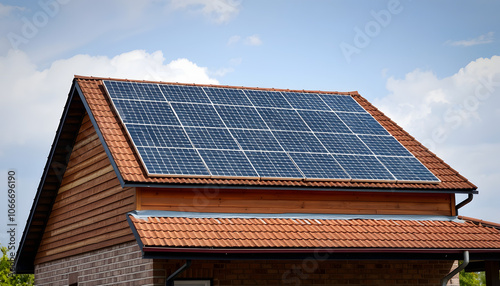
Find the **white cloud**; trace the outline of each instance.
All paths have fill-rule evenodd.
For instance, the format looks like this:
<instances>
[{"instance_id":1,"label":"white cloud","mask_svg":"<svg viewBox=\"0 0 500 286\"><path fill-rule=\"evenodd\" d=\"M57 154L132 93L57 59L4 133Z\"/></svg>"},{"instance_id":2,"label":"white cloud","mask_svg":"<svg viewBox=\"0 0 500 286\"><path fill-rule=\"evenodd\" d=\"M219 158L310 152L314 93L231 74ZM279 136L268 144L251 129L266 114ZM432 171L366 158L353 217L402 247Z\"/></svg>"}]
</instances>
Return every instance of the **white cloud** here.
<instances>
[{"instance_id":1,"label":"white cloud","mask_svg":"<svg viewBox=\"0 0 500 286\"><path fill-rule=\"evenodd\" d=\"M235 36L231 36L228 41L227 44L228 45L233 45L237 43L241 40L241 36L237 35L233 35Z\"/></svg>"},{"instance_id":2,"label":"white cloud","mask_svg":"<svg viewBox=\"0 0 500 286\"><path fill-rule=\"evenodd\" d=\"M226 23L233 19L239 12L241 7L241 2L233 0L172 0L171 2L173 9L187 9L196 13L200 13L204 15L212 21L219 24Z\"/></svg>"},{"instance_id":3,"label":"white cloud","mask_svg":"<svg viewBox=\"0 0 500 286\"><path fill-rule=\"evenodd\" d=\"M246 37L244 42L246 45L257 46L261 45L262 43L262 41L258 35L254 35Z\"/></svg>"},{"instance_id":4,"label":"white cloud","mask_svg":"<svg viewBox=\"0 0 500 286\"><path fill-rule=\"evenodd\" d=\"M465 210L483 219L498 220L493 214L497 212L497 206L491 205L491 200L496 199L497 205L500 200L500 195L497 190L497 182L491 178L500 178L500 168L497 164L500 160L500 134L498 126L500 119L500 55L490 58L480 58L470 63L452 76L440 79L433 72L416 70L407 74L404 79L397 79L390 77L387 81L387 88L390 92L386 97L373 101L374 104L412 135L479 187L480 194Z\"/></svg>"},{"instance_id":5,"label":"white cloud","mask_svg":"<svg viewBox=\"0 0 500 286\"><path fill-rule=\"evenodd\" d=\"M29 148L33 144L50 144L59 119L74 75L85 75L178 82L218 84L218 81L210 77L207 68L201 67L186 59L179 59L166 63L161 51L150 53L141 50L137 50L121 54L111 58L100 56L77 55L68 59L55 61L48 69L40 70L30 60L24 52L17 50L12 50L4 57L0 57L0 70L7 71L0 79L0 86L2 86L2 94L0 98L0 122L12 122L16 124L0 124L0 134L9 135L0 137L0 150L4 151L10 148Z\"/></svg>"},{"instance_id":6,"label":"white cloud","mask_svg":"<svg viewBox=\"0 0 500 286\"><path fill-rule=\"evenodd\" d=\"M4 17L9 15L14 11L21 11L25 9L23 7L15 6L3 5L5 4L0 3L0 17Z\"/></svg>"},{"instance_id":7,"label":"white cloud","mask_svg":"<svg viewBox=\"0 0 500 286\"><path fill-rule=\"evenodd\" d=\"M263 43L259 36L257 35L248 36L246 37L242 40L242 37L239 35L235 35L230 37L227 43L228 46L234 45L241 42L245 45L252 46L259 46Z\"/></svg>"},{"instance_id":8,"label":"white cloud","mask_svg":"<svg viewBox=\"0 0 500 286\"><path fill-rule=\"evenodd\" d=\"M467 40L453 41L447 41L447 44L454 46L463 46L465 47L477 45L484 44L492 43L494 39L494 32L489 32L489 33L482 35L479 36L475 38Z\"/></svg>"}]
</instances>

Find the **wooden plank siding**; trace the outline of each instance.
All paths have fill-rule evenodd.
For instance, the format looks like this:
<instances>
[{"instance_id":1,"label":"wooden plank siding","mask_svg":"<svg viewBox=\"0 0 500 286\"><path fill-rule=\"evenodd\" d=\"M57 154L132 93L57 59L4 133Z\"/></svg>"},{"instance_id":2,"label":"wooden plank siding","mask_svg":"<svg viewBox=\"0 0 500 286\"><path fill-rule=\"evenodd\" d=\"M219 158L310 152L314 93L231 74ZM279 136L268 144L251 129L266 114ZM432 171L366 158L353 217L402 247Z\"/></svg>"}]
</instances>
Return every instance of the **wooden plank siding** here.
<instances>
[{"instance_id":1,"label":"wooden plank siding","mask_svg":"<svg viewBox=\"0 0 500 286\"><path fill-rule=\"evenodd\" d=\"M135 240L133 235L126 221L126 213L135 209L136 203L136 188L122 188L88 115L85 115L71 153L70 159L55 201L35 260L35 264L42 263L75 255Z\"/></svg>"},{"instance_id":2,"label":"wooden plank siding","mask_svg":"<svg viewBox=\"0 0 500 286\"><path fill-rule=\"evenodd\" d=\"M262 190L194 189L156 189L138 188L137 197L138 204L137 209L144 210L156 210L227 213L313 213L336 214L379 214L402 215L455 215L454 194L390 193L355 192L349 191L344 192L316 191Z\"/></svg>"}]
</instances>

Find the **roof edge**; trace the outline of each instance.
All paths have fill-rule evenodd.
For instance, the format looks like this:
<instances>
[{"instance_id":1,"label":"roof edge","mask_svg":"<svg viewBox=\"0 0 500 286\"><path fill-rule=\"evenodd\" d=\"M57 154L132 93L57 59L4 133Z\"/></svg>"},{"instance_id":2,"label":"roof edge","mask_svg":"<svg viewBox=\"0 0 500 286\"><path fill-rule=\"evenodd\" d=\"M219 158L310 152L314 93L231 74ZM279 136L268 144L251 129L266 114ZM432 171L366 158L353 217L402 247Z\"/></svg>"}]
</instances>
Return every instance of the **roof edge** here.
<instances>
[{"instance_id":1,"label":"roof edge","mask_svg":"<svg viewBox=\"0 0 500 286\"><path fill-rule=\"evenodd\" d=\"M89 117L95 130L108 158L119 181L121 186L125 188L125 182L110 150L96 121L91 109L88 104L87 100L84 95L80 87L76 76L75 75L74 85Z\"/></svg>"},{"instance_id":2,"label":"roof edge","mask_svg":"<svg viewBox=\"0 0 500 286\"><path fill-rule=\"evenodd\" d=\"M75 101L75 82L73 82L69 92L67 100L65 104L53 142L51 147L49 153L33 202L17 251L13 266L15 273L21 274L34 273L34 257L25 257L25 255L30 255L25 253L25 245L27 241L34 218L37 207L43 194L44 189L46 185L46 181L48 177L53 175L58 176L65 172L72 149L68 151L67 144L64 148L60 146L61 142L61 136L66 125L66 124L72 104L77 104ZM68 153L65 158L66 162L54 162L54 158L58 152L58 148L63 148ZM43 218L44 222L41 231L43 235L47 221L50 215L50 212ZM56 183L59 187L62 180L63 179L58 177ZM33 258L32 262L24 262L21 260ZM77 136L73 137L71 146L73 146ZM51 199L51 209L56 196ZM38 245L35 247L38 249L40 241L38 241ZM51 171L56 174L50 174Z\"/></svg>"},{"instance_id":3,"label":"roof edge","mask_svg":"<svg viewBox=\"0 0 500 286\"><path fill-rule=\"evenodd\" d=\"M202 188L231 189L247 189L278 190L287 190L310 191L323 191L356 192L386 192L393 193L391 192L404 193L435 193L458 194L477 194L479 193L475 188L459 189L396 189L367 187L365 188L360 187L356 188L350 187L312 187L278 186L256 185L243 184L239 185L233 184L205 184L201 183L199 184L179 183L152 183L148 182L144 183L132 182L125 181L124 187L133 187L156 188L199 188L201 184Z\"/></svg>"}]
</instances>

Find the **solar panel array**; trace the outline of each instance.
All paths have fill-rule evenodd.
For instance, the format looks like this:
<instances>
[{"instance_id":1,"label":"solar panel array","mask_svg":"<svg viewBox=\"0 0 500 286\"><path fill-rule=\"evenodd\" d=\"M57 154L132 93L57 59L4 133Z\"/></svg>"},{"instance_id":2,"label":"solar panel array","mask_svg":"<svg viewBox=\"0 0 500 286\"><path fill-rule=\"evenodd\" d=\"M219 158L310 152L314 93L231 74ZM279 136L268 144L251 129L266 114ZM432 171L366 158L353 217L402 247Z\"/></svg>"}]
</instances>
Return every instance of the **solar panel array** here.
<instances>
[{"instance_id":1,"label":"solar panel array","mask_svg":"<svg viewBox=\"0 0 500 286\"><path fill-rule=\"evenodd\" d=\"M437 178L391 135L366 111L351 96L336 94L286 92L263 90L130 82L106 80L104 84L113 104L131 139L149 176L173 176L227 178L307 180L439 182Z\"/></svg>"}]
</instances>

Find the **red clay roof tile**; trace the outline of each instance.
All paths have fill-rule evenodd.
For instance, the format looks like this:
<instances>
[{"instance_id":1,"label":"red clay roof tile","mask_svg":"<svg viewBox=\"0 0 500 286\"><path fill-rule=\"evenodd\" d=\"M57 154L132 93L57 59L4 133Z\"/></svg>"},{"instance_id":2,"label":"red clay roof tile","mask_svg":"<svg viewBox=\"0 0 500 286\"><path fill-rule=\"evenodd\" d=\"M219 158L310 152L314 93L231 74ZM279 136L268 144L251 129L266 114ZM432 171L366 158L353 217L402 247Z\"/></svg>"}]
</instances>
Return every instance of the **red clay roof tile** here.
<instances>
[{"instance_id":1,"label":"red clay roof tile","mask_svg":"<svg viewBox=\"0 0 500 286\"><path fill-rule=\"evenodd\" d=\"M221 179L208 179L188 178L154 177L148 176L135 154L133 146L126 135L105 94L102 81L106 78L98 78L77 76L76 80L90 109L92 114L116 164L120 174L125 182L140 183L179 184L201 184L234 185L281 187L358 188L410 189L431 190L476 190L475 186L422 145L396 124L356 92L345 93L335 92L331 93L350 95L364 108L376 118L381 124L420 160L423 164L442 181L438 184L415 183L351 182L327 181L297 181L275 180Z\"/></svg>"},{"instance_id":2,"label":"red clay roof tile","mask_svg":"<svg viewBox=\"0 0 500 286\"><path fill-rule=\"evenodd\" d=\"M130 215L132 227L136 229L140 240L145 246L156 247L189 247L212 248L388 248L444 249L500 249L500 230L493 227L484 226L468 221L461 222L449 221L387 220L361 219L344 220L332 219L291 219L283 218L279 219L233 218L208 218L150 217L146 219L141 219Z\"/></svg>"}]
</instances>

